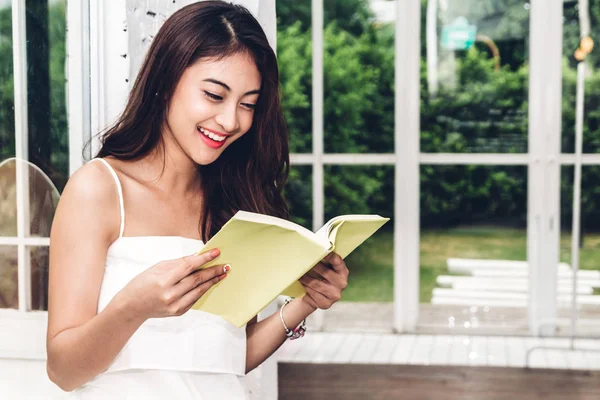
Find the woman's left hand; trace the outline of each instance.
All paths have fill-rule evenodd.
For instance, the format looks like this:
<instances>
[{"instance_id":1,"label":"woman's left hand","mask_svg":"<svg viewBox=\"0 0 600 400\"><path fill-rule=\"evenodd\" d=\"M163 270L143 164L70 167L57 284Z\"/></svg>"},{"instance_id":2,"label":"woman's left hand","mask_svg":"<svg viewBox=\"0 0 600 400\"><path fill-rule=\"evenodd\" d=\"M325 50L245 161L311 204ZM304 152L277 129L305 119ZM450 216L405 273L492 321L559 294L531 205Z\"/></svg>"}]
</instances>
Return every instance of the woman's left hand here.
<instances>
[{"instance_id":1,"label":"woman's left hand","mask_svg":"<svg viewBox=\"0 0 600 400\"><path fill-rule=\"evenodd\" d=\"M304 287L307 293L302 299L315 309L328 309L335 303L341 299L342 292L347 286L349 271L343 259L337 253L331 253L309 271L309 272L298 280ZM311 274L320 277L320 280L311 276Z\"/></svg>"}]
</instances>

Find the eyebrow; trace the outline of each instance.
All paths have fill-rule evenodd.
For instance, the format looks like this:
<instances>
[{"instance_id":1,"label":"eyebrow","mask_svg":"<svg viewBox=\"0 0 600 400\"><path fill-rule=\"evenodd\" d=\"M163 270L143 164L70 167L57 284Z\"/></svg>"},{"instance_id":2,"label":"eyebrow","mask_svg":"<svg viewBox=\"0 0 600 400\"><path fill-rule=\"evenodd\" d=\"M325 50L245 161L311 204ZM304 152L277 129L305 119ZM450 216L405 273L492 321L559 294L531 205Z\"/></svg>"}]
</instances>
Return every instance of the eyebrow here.
<instances>
[{"instance_id":1,"label":"eyebrow","mask_svg":"<svg viewBox=\"0 0 600 400\"><path fill-rule=\"evenodd\" d=\"M227 91L231 91L231 88L226 84L218 80L212 78L208 78L203 80L203 81L213 83L221 86L227 90ZM260 94L260 90L251 90L253 91L246 92L244 95L244 96L256 94Z\"/></svg>"}]
</instances>

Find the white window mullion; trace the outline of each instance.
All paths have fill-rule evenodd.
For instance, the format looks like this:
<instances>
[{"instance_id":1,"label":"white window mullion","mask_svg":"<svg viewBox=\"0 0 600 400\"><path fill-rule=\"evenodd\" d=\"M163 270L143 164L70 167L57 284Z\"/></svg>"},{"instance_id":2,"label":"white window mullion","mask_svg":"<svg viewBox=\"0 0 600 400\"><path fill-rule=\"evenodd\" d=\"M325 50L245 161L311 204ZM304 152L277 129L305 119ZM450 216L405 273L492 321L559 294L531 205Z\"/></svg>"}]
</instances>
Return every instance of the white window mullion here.
<instances>
[{"instance_id":1,"label":"white window mullion","mask_svg":"<svg viewBox=\"0 0 600 400\"><path fill-rule=\"evenodd\" d=\"M419 277L420 205L419 201L420 193L419 177L420 173L419 157L420 147L420 31L420 0L396 1L395 48L395 146L396 164L395 168L394 215L394 329L399 332L412 331L416 328L419 310Z\"/></svg>"},{"instance_id":2,"label":"white window mullion","mask_svg":"<svg viewBox=\"0 0 600 400\"><path fill-rule=\"evenodd\" d=\"M311 0L312 45L312 147L312 153L311 157L312 165L312 183L313 217L312 225L315 232L324 224L324 173L323 169L324 135L324 113L323 106L324 102L323 79L324 72L323 68L324 46L323 40L324 14L324 9L323 0ZM321 330L324 323L324 312L318 309L311 317L316 330Z\"/></svg>"},{"instance_id":3,"label":"white window mullion","mask_svg":"<svg viewBox=\"0 0 600 400\"><path fill-rule=\"evenodd\" d=\"M571 237L571 264L573 272L573 276L571 306L571 329L570 334L573 339L577 333L577 320L578 316L577 301L577 275L580 268L580 254L579 256L581 213L581 179L582 165L581 161L583 141L584 96L585 66L587 65L582 60L577 67L576 121L575 144L575 155L573 189L572 220ZM590 32L581 32L581 36L586 37ZM573 346L573 340L570 345Z\"/></svg>"},{"instance_id":4,"label":"white window mullion","mask_svg":"<svg viewBox=\"0 0 600 400\"><path fill-rule=\"evenodd\" d=\"M562 64L563 0L534 0L531 5L530 21L529 119L528 137L530 160L528 171L528 202L527 255L529 266L529 329L532 334L542 333L540 327L541 322L555 319L557 315L556 271L559 260L560 230L560 139L561 130ZM544 333L552 333L553 329L544 329Z\"/></svg>"},{"instance_id":5,"label":"white window mullion","mask_svg":"<svg viewBox=\"0 0 600 400\"><path fill-rule=\"evenodd\" d=\"M104 73L105 69L104 64L105 59L104 54L105 43L104 38L104 1L90 2L90 49L96 49L96 51L92 51L90 55L90 116L91 134L94 138L91 142L91 154L92 158L96 154L100 147L98 136L95 135L103 129L106 120L104 111L105 107L105 77ZM112 6L119 6L114 4Z\"/></svg>"},{"instance_id":6,"label":"white window mullion","mask_svg":"<svg viewBox=\"0 0 600 400\"><path fill-rule=\"evenodd\" d=\"M583 154L579 155L582 165L600 165L600 154ZM560 165L575 165L576 156L575 154L560 154Z\"/></svg>"},{"instance_id":7,"label":"white window mullion","mask_svg":"<svg viewBox=\"0 0 600 400\"><path fill-rule=\"evenodd\" d=\"M17 226L18 266L18 305L19 311L28 311L31 305L29 253L22 239L29 236L29 180L27 163L28 157L28 126L27 71L26 32L26 7L25 0L12 0L12 9L13 60L14 82L15 137L16 175Z\"/></svg>"},{"instance_id":8,"label":"white window mullion","mask_svg":"<svg viewBox=\"0 0 600 400\"><path fill-rule=\"evenodd\" d=\"M68 117L69 143L69 174L71 175L85 162L82 152L84 145L91 137L90 108L90 46L89 1L67 1L67 19L69 28L67 32L67 81L68 105L67 109ZM91 152L85 158L90 158Z\"/></svg>"},{"instance_id":9,"label":"white window mullion","mask_svg":"<svg viewBox=\"0 0 600 400\"><path fill-rule=\"evenodd\" d=\"M15 141L16 149L15 155L18 160L28 160L28 125L27 92L27 54L26 49L25 0L12 0L12 20L13 54L14 86Z\"/></svg>"},{"instance_id":10,"label":"white window mullion","mask_svg":"<svg viewBox=\"0 0 600 400\"><path fill-rule=\"evenodd\" d=\"M25 246L49 246L50 239L46 237L31 237L27 238L11 237L0 237L0 246L17 246L21 244Z\"/></svg>"},{"instance_id":11,"label":"white window mullion","mask_svg":"<svg viewBox=\"0 0 600 400\"><path fill-rule=\"evenodd\" d=\"M290 164L293 165L311 165L311 167L314 163L313 158L314 158L312 154L307 154L293 153L291 154L290 155Z\"/></svg>"},{"instance_id":12,"label":"white window mullion","mask_svg":"<svg viewBox=\"0 0 600 400\"><path fill-rule=\"evenodd\" d=\"M528 166L531 160L531 156L526 153L419 153L419 161L421 165L486 165L515 166L517 165ZM397 157L393 154L385 153L365 153L357 154L349 153L337 154L332 153L328 154L322 154L321 159L323 165L395 165ZM290 155L292 165L313 165L316 159L315 155L308 153L295 153ZM582 154L581 159L582 165L600 165L600 154ZM575 154L560 154L557 158L561 165L573 165L575 162Z\"/></svg>"},{"instance_id":13,"label":"white window mullion","mask_svg":"<svg viewBox=\"0 0 600 400\"><path fill-rule=\"evenodd\" d=\"M419 157L420 164L437 165L527 165L529 162L529 155L525 153L518 153L514 154L506 153L421 153Z\"/></svg>"},{"instance_id":14,"label":"white window mullion","mask_svg":"<svg viewBox=\"0 0 600 400\"><path fill-rule=\"evenodd\" d=\"M323 31L324 19L323 0L312 0L312 83L312 108L313 130L312 142L313 170L313 229L317 231L324 223L324 195L323 156L324 140L323 136L324 126L324 116L323 105L324 101L323 88L323 51L324 47L323 38Z\"/></svg>"}]
</instances>

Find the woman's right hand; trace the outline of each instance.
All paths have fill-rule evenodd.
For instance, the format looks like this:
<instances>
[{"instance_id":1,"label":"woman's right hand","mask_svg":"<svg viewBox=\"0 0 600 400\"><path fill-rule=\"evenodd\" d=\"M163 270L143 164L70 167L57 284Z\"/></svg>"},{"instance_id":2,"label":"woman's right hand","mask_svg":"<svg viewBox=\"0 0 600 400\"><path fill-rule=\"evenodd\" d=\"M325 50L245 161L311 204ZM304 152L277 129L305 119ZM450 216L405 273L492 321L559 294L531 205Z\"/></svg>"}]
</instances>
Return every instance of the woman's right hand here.
<instances>
[{"instance_id":1,"label":"woman's right hand","mask_svg":"<svg viewBox=\"0 0 600 400\"><path fill-rule=\"evenodd\" d=\"M226 277L230 267L226 265L219 265L204 269L198 269L203 265L216 258L220 253L218 249L214 249L201 254L188 256L177 259L163 261L149 268L134 278L115 296L115 300L120 302L121 306L126 309L132 318L144 320L151 318L156 318L182 315L190 309L200 297L206 293L212 286Z\"/></svg>"}]
</instances>

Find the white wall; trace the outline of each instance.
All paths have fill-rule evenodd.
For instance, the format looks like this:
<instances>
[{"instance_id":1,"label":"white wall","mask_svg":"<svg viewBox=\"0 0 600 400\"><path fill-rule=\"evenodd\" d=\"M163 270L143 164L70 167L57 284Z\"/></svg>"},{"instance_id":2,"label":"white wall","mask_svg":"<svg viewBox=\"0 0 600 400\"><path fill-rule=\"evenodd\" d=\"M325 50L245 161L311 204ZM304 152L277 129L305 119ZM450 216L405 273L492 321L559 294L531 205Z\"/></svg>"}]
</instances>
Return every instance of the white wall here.
<instances>
[{"instance_id":1,"label":"white wall","mask_svg":"<svg viewBox=\"0 0 600 400\"><path fill-rule=\"evenodd\" d=\"M59 399L65 396L64 392L51 382L47 376L45 361L45 342L47 323L47 314L43 312L32 312L22 313L15 310L1 310L0 317L0 399L4 400L37 399Z\"/></svg>"},{"instance_id":2,"label":"white wall","mask_svg":"<svg viewBox=\"0 0 600 400\"><path fill-rule=\"evenodd\" d=\"M16 399L61 399L68 395L61 390L47 378L45 360L29 360L7 359L0 359L0 398L9 400Z\"/></svg>"}]
</instances>

